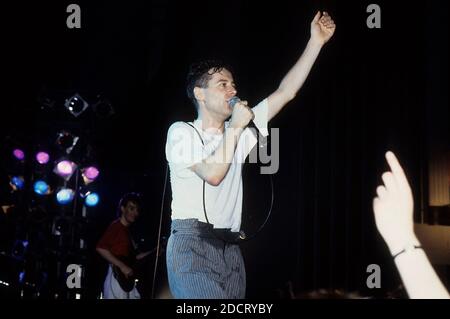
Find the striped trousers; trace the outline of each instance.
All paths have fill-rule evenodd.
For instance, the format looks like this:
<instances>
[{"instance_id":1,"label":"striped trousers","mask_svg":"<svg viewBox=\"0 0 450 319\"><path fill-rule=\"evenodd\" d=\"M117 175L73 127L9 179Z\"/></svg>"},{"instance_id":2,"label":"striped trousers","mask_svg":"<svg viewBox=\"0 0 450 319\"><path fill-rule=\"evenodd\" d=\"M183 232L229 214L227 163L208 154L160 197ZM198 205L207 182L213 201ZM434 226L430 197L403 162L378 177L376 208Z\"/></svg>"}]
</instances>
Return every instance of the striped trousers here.
<instances>
[{"instance_id":1,"label":"striped trousers","mask_svg":"<svg viewBox=\"0 0 450 319\"><path fill-rule=\"evenodd\" d=\"M241 299L245 298L246 279L244 261L238 245L227 243L213 235L209 230L212 226L194 219L176 219L172 221L171 233L167 244L166 257L169 285L173 297L179 299Z\"/></svg>"}]
</instances>

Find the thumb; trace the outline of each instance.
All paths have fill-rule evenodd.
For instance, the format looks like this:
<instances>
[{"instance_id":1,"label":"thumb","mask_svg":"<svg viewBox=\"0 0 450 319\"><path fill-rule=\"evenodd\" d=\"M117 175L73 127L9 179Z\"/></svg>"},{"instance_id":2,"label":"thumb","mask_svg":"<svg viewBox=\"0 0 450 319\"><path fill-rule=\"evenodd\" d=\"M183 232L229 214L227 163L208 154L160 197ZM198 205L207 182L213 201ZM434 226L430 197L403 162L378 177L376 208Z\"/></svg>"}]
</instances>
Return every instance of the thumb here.
<instances>
[{"instance_id":1,"label":"thumb","mask_svg":"<svg viewBox=\"0 0 450 319\"><path fill-rule=\"evenodd\" d=\"M312 22L314 23L318 22L321 15L321 12L319 11L318 10Z\"/></svg>"}]
</instances>

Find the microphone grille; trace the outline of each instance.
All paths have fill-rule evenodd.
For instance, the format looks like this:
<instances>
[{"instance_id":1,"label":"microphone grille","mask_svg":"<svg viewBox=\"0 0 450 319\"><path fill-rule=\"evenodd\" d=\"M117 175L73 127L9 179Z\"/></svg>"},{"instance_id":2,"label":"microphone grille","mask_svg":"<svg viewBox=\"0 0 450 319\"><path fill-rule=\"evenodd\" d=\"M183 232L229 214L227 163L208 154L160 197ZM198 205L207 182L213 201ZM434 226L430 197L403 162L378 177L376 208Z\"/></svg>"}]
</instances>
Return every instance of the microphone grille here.
<instances>
[{"instance_id":1,"label":"microphone grille","mask_svg":"<svg viewBox=\"0 0 450 319\"><path fill-rule=\"evenodd\" d=\"M233 108L237 102L238 103L240 100L240 98L236 96L232 97L229 101L229 104L231 108Z\"/></svg>"}]
</instances>

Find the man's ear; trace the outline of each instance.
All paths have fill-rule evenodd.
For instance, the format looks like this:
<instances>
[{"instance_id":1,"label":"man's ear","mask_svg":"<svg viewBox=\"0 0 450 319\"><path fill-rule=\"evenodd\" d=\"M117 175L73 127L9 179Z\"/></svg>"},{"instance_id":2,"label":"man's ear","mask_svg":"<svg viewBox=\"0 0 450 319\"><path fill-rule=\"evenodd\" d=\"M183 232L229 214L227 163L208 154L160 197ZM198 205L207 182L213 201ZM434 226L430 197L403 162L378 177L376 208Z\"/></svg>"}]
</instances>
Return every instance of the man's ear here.
<instances>
[{"instance_id":1,"label":"man's ear","mask_svg":"<svg viewBox=\"0 0 450 319\"><path fill-rule=\"evenodd\" d=\"M125 207L124 206L120 206L121 215L122 217L125 212Z\"/></svg>"},{"instance_id":2,"label":"man's ear","mask_svg":"<svg viewBox=\"0 0 450 319\"><path fill-rule=\"evenodd\" d=\"M199 87L194 87L194 90L193 90L195 98L198 100L196 101L200 101L204 100L204 92L203 88Z\"/></svg>"}]
</instances>

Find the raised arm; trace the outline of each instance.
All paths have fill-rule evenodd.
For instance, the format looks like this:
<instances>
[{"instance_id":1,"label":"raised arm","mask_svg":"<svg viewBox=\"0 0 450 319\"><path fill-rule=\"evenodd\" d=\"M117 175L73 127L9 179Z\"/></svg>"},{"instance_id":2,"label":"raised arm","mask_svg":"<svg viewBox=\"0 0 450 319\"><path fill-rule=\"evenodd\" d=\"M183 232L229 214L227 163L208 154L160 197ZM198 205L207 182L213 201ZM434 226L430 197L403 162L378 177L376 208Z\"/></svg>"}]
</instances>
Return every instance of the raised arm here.
<instances>
[{"instance_id":1,"label":"raised arm","mask_svg":"<svg viewBox=\"0 0 450 319\"><path fill-rule=\"evenodd\" d=\"M377 228L385 241L392 255L405 287L410 298L417 299L431 298L434 299L448 299L449 295L445 288L436 274L423 249L420 248L420 243L414 232L413 213L413 199L411 190L409 184L401 166L395 156L392 152L386 152L386 158L391 170L382 175L384 185L378 186L377 191L378 197L374 198L373 205L374 214Z\"/></svg>"},{"instance_id":2,"label":"raised arm","mask_svg":"<svg viewBox=\"0 0 450 319\"><path fill-rule=\"evenodd\" d=\"M270 120L291 100L295 97L305 81L322 47L334 34L336 27L334 22L327 12L323 12L322 16L319 10L311 23L311 36L303 53L295 64L285 76L277 90L268 97L268 119Z\"/></svg>"}]
</instances>

